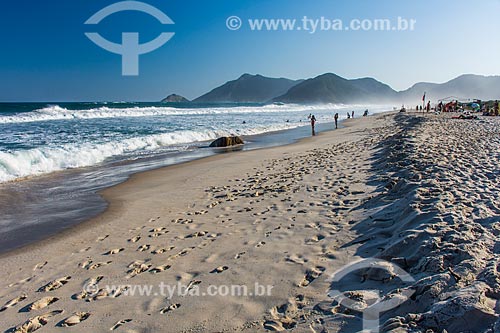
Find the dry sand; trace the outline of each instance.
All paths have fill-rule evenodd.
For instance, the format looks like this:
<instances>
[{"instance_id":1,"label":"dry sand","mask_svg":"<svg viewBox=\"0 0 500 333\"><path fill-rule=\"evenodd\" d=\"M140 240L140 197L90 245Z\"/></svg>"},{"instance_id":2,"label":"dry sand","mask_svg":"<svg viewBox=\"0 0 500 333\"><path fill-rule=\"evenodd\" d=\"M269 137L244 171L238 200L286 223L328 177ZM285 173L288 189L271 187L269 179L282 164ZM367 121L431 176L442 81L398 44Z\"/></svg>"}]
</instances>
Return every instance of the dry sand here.
<instances>
[{"instance_id":1,"label":"dry sand","mask_svg":"<svg viewBox=\"0 0 500 333\"><path fill-rule=\"evenodd\" d=\"M133 176L129 181L104 192L111 205L105 214L51 239L0 257L0 332L103 332L112 330L118 332L258 332L286 330L297 332L347 332L360 331L362 314L340 305L328 296L331 283L328 278L337 270L356 259L374 257L393 262L411 274L416 281L405 288L394 288L395 274L378 270L364 270L346 279L346 290L362 304L370 302L355 290L379 288L385 299L397 297L407 288L415 292L402 306L382 314L381 331L450 332L488 332L499 331L500 268L499 263L500 205L499 201L500 119L486 118L476 121L451 120L448 116L386 114L346 122L348 127L283 147L225 154ZM256 284L272 287L268 296L196 296L214 286L246 285L252 293ZM161 282L174 288L179 284L189 288L191 295L161 295ZM129 295L135 285L151 285L153 294L147 296Z\"/></svg>"}]
</instances>

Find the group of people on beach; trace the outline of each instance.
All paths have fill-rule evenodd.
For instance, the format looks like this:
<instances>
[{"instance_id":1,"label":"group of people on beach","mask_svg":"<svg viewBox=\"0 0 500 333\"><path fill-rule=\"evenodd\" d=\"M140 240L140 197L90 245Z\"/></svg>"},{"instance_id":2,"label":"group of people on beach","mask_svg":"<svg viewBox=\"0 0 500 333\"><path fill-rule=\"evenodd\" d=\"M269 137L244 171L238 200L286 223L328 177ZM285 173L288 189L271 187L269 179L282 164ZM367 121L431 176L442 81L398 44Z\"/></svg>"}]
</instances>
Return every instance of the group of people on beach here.
<instances>
[{"instance_id":1,"label":"group of people on beach","mask_svg":"<svg viewBox=\"0 0 500 333\"><path fill-rule=\"evenodd\" d=\"M482 109L483 115L488 116L500 116L500 103L497 99L493 104L493 108L488 105L486 103Z\"/></svg>"},{"instance_id":2,"label":"group of people on beach","mask_svg":"<svg viewBox=\"0 0 500 333\"><path fill-rule=\"evenodd\" d=\"M312 132L312 136L316 136L315 125L317 121L316 118L313 114L309 114L308 119L310 120ZM338 129L338 125L339 115L338 113L335 113L334 117L335 129ZM355 113L353 110L351 113L347 112L347 119L350 119L355 117ZM368 116L368 110L365 110L363 114L363 118L364 117Z\"/></svg>"},{"instance_id":3,"label":"group of people on beach","mask_svg":"<svg viewBox=\"0 0 500 333\"><path fill-rule=\"evenodd\" d=\"M431 103L429 100L426 105L422 106L423 105L417 105L415 109L416 111L429 112L431 111Z\"/></svg>"},{"instance_id":4,"label":"group of people on beach","mask_svg":"<svg viewBox=\"0 0 500 333\"><path fill-rule=\"evenodd\" d=\"M474 102L461 103L456 100L446 103L440 101L435 107L431 107L431 103L429 100L426 105L420 105L416 106L415 111L430 112L434 110L436 113L447 112L464 112L462 111L481 112L485 116L500 116L500 103L498 100L494 101L490 101L486 102L478 100L474 100Z\"/></svg>"}]
</instances>

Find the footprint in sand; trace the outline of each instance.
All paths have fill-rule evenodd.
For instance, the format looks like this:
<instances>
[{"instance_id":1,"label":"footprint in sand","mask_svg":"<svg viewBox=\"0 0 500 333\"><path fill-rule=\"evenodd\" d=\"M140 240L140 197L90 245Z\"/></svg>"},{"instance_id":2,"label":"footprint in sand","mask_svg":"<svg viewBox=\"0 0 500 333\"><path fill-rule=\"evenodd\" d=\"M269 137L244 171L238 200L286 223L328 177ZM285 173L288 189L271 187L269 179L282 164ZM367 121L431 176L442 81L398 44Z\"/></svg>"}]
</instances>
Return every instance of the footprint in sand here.
<instances>
[{"instance_id":1,"label":"footprint in sand","mask_svg":"<svg viewBox=\"0 0 500 333\"><path fill-rule=\"evenodd\" d=\"M182 250L178 253L169 257L168 259L170 260L174 259L178 257L187 255L191 250L195 249L195 247L190 247Z\"/></svg>"},{"instance_id":2,"label":"footprint in sand","mask_svg":"<svg viewBox=\"0 0 500 333\"><path fill-rule=\"evenodd\" d=\"M188 239L189 238L195 238L202 237L208 234L208 231L198 231L200 232L196 232L185 236L184 238Z\"/></svg>"},{"instance_id":3,"label":"footprint in sand","mask_svg":"<svg viewBox=\"0 0 500 333\"><path fill-rule=\"evenodd\" d=\"M254 246L257 248L259 248L267 243L263 242L265 241L262 241L258 243Z\"/></svg>"},{"instance_id":4,"label":"footprint in sand","mask_svg":"<svg viewBox=\"0 0 500 333\"><path fill-rule=\"evenodd\" d=\"M62 313L63 313L63 310L57 310L38 316L29 319L24 323L17 326L12 329L6 332L23 333L29 333L34 332L41 328L47 324L48 324L50 318Z\"/></svg>"},{"instance_id":5,"label":"footprint in sand","mask_svg":"<svg viewBox=\"0 0 500 333\"><path fill-rule=\"evenodd\" d=\"M124 319L122 320L121 320L115 323L110 329L110 331L116 330L117 329L127 323L129 323L133 321L133 319Z\"/></svg>"},{"instance_id":6,"label":"footprint in sand","mask_svg":"<svg viewBox=\"0 0 500 333\"><path fill-rule=\"evenodd\" d=\"M160 313L163 314L173 311L177 309L182 305L180 304L176 303L178 304L173 304L160 310Z\"/></svg>"},{"instance_id":7,"label":"footprint in sand","mask_svg":"<svg viewBox=\"0 0 500 333\"><path fill-rule=\"evenodd\" d=\"M210 273L214 273L218 274L223 272L229 269L229 267L227 266L220 266L216 268L211 271Z\"/></svg>"},{"instance_id":8,"label":"footprint in sand","mask_svg":"<svg viewBox=\"0 0 500 333\"><path fill-rule=\"evenodd\" d=\"M82 249L81 249L77 252L81 253L89 251L91 248L92 247L87 247Z\"/></svg>"},{"instance_id":9,"label":"footprint in sand","mask_svg":"<svg viewBox=\"0 0 500 333\"><path fill-rule=\"evenodd\" d=\"M22 295L10 300L11 301L6 302L4 306L1 309L0 307L0 312L2 312L16 305L21 302L27 298L27 295L23 294Z\"/></svg>"},{"instance_id":10,"label":"footprint in sand","mask_svg":"<svg viewBox=\"0 0 500 333\"><path fill-rule=\"evenodd\" d=\"M164 235L170 231L165 231L167 232L162 232L154 233L148 236L150 238L157 238L163 235Z\"/></svg>"},{"instance_id":11,"label":"footprint in sand","mask_svg":"<svg viewBox=\"0 0 500 333\"><path fill-rule=\"evenodd\" d=\"M59 298L55 297L45 297L32 303L25 308L28 312L39 310L45 308L59 300ZM24 312L26 311L22 311L20 312Z\"/></svg>"},{"instance_id":12,"label":"footprint in sand","mask_svg":"<svg viewBox=\"0 0 500 333\"><path fill-rule=\"evenodd\" d=\"M44 286L41 287L36 291L41 292L46 292L56 290L68 283L71 278L71 276L66 276L52 281L47 284Z\"/></svg>"},{"instance_id":13,"label":"footprint in sand","mask_svg":"<svg viewBox=\"0 0 500 333\"><path fill-rule=\"evenodd\" d=\"M88 295L84 299L88 302L97 301L102 299L111 297L112 298L116 298L120 296L126 291L129 289L129 286L121 286L116 289L109 291L100 288L94 296Z\"/></svg>"},{"instance_id":14,"label":"footprint in sand","mask_svg":"<svg viewBox=\"0 0 500 333\"><path fill-rule=\"evenodd\" d=\"M294 255L287 255L287 258L286 256L285 261L301 265L305 264L308 260L301 255L297 255L293 254Z\"/></svg>"},{"instance_id":15,"label":"footprint in sand","mask_svg":"<svg viewBox=\"0 0 500 333\"><path fill-rule=\"evenodd\" d=\"M300 283L299 286L302 287L306 287L320 276L321 276L326 269L325 267L320 266L316 266L316 267L306 271L306 274L304 278Z\"/></svg>"},{"instance_id":16,"label":"footprint in sand","mask_svg":"<svg viewBox=\"0 0 500 333\"><path fill-rule=\"evenodd\" d=\"M67 327L76 325L84 321L89 318L91 314L87 312L78 312L60 322L57 326L62 327Z\"/></svg>"},{"instance_id":17,"label":"footprint in sand","mask_svg":"<svg viewBox=\"0 0 500 333\"><path fill-rule=\"evenodd\" d=\"M172 220L173 223L178 224L189 224L193 223L193 220L191 219L185 219L179 218L181 219L176 219Z\"/></svg>"},{"instance_id":18,"label":"footprint in sand","mask_svg":"<svg viewBox=\"0 0 500 333\"><path fill-rule=\"evenodd\" d=\"M321 227L320 223L316 222L312 223L305 224L307 225L305 226L306 228L317 229L319 230Z\"/></svg>"},{"instance_id":19,"label":"footprint in sand","mask_svg":"<svg viewBox=\"0 0 500 333\"><path fill-rule=\"evenodd\" d=\"M271 331L282 332L286 330L282 322L281 322L277 320L269 320L265 322L264 323L263 325L264 329Z\"/></svg>"},{"instance_id":20,"label":"footprint in sand","mask_svg":"<svg viewBox=\"0 0 500 333\"><path fill-rule=\"evenodd\" d=\"M36 264L34 268L33 267L33 271L39 270L43 268L43 267L49 262L46 261Z\"/></svg>"},{"instance_id":21,"label":"footprint in sand","mask_svg":"<svg viewBox=\"0 0 500 333\"><path fill-rule=\"evenodd\" d=\"M18 281L19 282L12 283L8 285L9 288L12 287L23 284L29 282L33 279L33 277L29 277Z\"/></svg>"},{"instance_id":22,"label":"footprint in sand","mask_svg":"<svg viewBox=\"0 0 500 333\"><path fill-rule=\"evenodd\" d=\"M157 228L152 229L148 232L152 233L147 237L153 238L156 238L168 233L170 233L169 232L166 227L159 227Z\"/></svg>"},{"instance_id":23,"label":"footprint in sand","mask_svg":"<svg viewBox=\"0 0 500 333\"><path fill-rule=\"evenodd\" d=\"M101 236L97 238L96 242L100 242L108 238L110 236L108 235L103 235L105 236Z\"/></svg>"},{"instance_id":24,"label":"footprint in sand","mask_svg":"<svg viewBox=\"0 0 500 333\"><path fill-rule=\"evenodd\" d=\"M165 227L156 227L158 228L154 228L148 231L151 233L157 233L161 232L166 231L167 228Z\"/></svg>"},{"instance_id":25,"label":"footprint in sand","mask_svg":"<svg viewBox=\"0 0 500 333\"><path fill-rule=\"evenodd\" d=\"M101 275L98 276L87 280L86 280L84 284L84 289L88 289L85 287L96 286L97 286L100 281L105 277ZM72 295L72 297L70 298L77 300L83 300L89 298L90 296L86 290L82 290L82 292Z\"/></svg>"},{"instance_id":26,"label":"footprint in sand","mask_svg":"<svg viewBox=\"0 0 500 333\"><path fill-rule=\"evenodd\" d=\"M194 215L204 215L208 213L208 211L206 210L200 210L202 211L198 211L194 212ZM190 213L187 214L190 215Z\"/></svg>"},{"instance_id":27,"label":"footprint in sand","mask_svg":"<svg viewBox=\"0 0 500 333\"><path fill-rule=\"evenodd\" d=\"M163 248L157 249L151 252L153 254L162 254L169 251L173 250L175 247L173 246L171 246L167 248Z\"/></svg>"},{"instance_id":28,"label":"footprint in sand","mask_svg":"<svg viewBox=\"0 0 500 333\"><path fill-rule=\"evenodd\" d=\"M234 259L239 259L245 254L247 253L245 252L241 252L237 254L234 256Z\"/></svg>"},{"instance_id":29,"label":"footprint in sand","mask_svg":"<svg viewBox=\"0 0 500 333\"><path fill-rule=\"evenodd\" d=\"M189 291L193 289L193 287L198 285L202 283L202 281L198 280L191 280L188 285L186 289L188 290L186 291Z\"/></svg>"},{"instance_id":30,"label":"footprint in sand","mask_svg":"<svg viewBox=\"0 0 500 333\"><path fill-rule=\"evenodd\" d=\"M214 240L222 235L222 233L208 233L210 234L206 234L206 238L209 239Z\"/></svg>"},{"instance_id":31,"label":"footprint in sand","mask_svg":"<svg viewBox=\"0 0 500 333\"><path fill-rule=\"evenodd\" d=\"M91 278L86 281L85 281L84 285L95 285L99 283L104 277L103 275L98 275L100 276L97 276L93 278Z\"/></svg>"},{"instance_id":32,"label":"footprint in sand","mask_svg":"<svg viewBox=\"0 0 500 333\"><path fill-rule=\"evenodd\" d=\"M220 203L221 205L221 201L215 201L213 202L206 207L210 209L213 208L219 205Z\"/></svg>"},{"instance_id":33,"label":"footprint in sand","mask_svg":"<svg viewBox=\"0 0 500 333\"><path fill-rule=\"evenodd\" d=\"M143 245L141 245L137 250L137 251L142 252L148 251L151 247L151 245L147 244Z\"/></svg>"},{"instance_id":34,"label":"footprint in sand","mask_svg":"<svg viewBox=\"0 0 500 333\"><path fill-rule=\"evenodd\" d=\"M136 236L130 239L128 239L128 243L129 242L135 243L138 242L141 238L140 236Z\"/></svg>"},{"instance_id":35,"label":"footprint in sand","mask_svg":"<svg viewBox=\"0 0 500 333\"><path fill-rule=\"evenodd\" d=\"M87 260L83 262L82 262L78 265L79 267L84 269L88 269L88 268L93 262L94 261L90 258L87 258Z\"/></svg>"},{"instance_id":36,"label":"footprint in sand","mask_svg":"<svg viewBox=\"0 0 500 333\"><path fill-rule=\"evenodd\" d=\"M129 270L127 272L127 278L129 279L134 277L150 269L151 268L151 264L146 264L140 261L136 261L128 265Z\"/></svg>"},{"instance_id":37,"label":"footprint in sand","mask_svg":"<svg viewBox=\"0 0 500 333\"><path fill-rule=\"evenodd\" d=\"M114 249L110 250L103 254L104 255L113 255L121 252L125 250L124 248L116 248L118 249Z\"/></svg>"},{"instance_id":38,"label":"footprint in sand","mask_svg":"<svg viewBox=\"0 0 500 333\"><path fill-rule=\"evenodd\" d=\"M159 217L154 217L156 218L151 218L147 221L150 223L157 221L157 220L161 218Z\"/></svg>"},{"instance_id":39,"label":"footprint in sand","mask_svg":"<svg viewBox=\"0 0 500 333\"><path fill-rule=\"evenodd\" d=\"M161 265L159 266L158 266L149 270L149 272L154 274L162 272L167 270L171 268L171 265Z\"/></svg>"},{"instance_id":40,"label":"footprint in sand","mask_svg":"<svg viewBox=\"0 0 500 333\"><path fill-rule=\"evenodd\" d=\"M325 239L325 236L321 234L317 234L319 235L316 235L312 237L311 238L306 240L306 244L310 244L317 243L322 240Z\"/></svg>"},{"instance_id":41,"label":"footprint in sand","mask_svg":"<svg viewBox=\"0 0 500 333\"><path fill-rule=\"evenodd\" d=\"M112 261L108 261L106 262L100 262L93 264L89 266L88 266L87 270L94 270L104 266L108 265L112 263Z\"/></svg>"}]
</instances>

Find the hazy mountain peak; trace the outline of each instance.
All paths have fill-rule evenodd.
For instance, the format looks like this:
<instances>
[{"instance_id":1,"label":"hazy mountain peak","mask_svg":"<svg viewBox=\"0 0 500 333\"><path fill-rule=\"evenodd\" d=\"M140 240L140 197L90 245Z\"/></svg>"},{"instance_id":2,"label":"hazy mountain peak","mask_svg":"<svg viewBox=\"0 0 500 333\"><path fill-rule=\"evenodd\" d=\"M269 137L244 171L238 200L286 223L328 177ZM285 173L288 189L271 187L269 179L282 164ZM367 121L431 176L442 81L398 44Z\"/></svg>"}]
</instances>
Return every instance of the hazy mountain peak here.
<instances>
[{"instance_id":1,"label":"hazy mountain peak","mask_svg":"<svg viewBox=\"0 0 500 333\"><path fill-rule=\"evenodd\" d=\"M242 103L246 102L255 103L265 103L275 97L285 93L293 86L301 82L283 78L271 78L263 76L259 74L255 75L245 73L235 80L226 82L225 84L196 99L195 102L206 103L213 103L236 102Z\"/></svg>"},{"instance_id":2,"label":"hazy mountain peak","mask_svg":"<svg viewBox=\"0 0 500 333\"><path fill-rule=\"evenodd\" d=\"M410 88L399 93L401 100L409 102L420 101L424 93L426 94L426 99L432 102L436 102L441 99L456 99L465 100L480 99L484 100L497 99L500 97L500 76L488 76L472 74L463 74L453 79L441 84L437 83L422 82L414 85Z\"/></svg>"},{"instance_id":3,"label":"hazy mountain peak","mask_svg":"<svg viewBox=\"0 0 500 333\"><path fill-rule=\"evenodd\" d=\"M397 94L392 88L372 78L366 78L350 80L344 78L334 73L326 73L305 81L293 87L285 94L275 99L277 101L291 103L339 103L343 104L366 103L380 103L390 101L395 99Z\"/></svg>"}]
</instances>

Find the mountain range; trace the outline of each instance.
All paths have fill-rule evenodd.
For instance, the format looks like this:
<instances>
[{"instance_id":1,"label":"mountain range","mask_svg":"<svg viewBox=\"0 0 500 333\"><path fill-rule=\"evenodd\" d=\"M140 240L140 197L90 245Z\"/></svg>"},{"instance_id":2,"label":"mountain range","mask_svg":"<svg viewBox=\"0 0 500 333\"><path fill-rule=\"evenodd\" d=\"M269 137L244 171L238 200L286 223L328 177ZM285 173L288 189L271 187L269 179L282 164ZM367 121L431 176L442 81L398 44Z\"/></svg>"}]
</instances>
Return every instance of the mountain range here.
<instances>
[{"instance_id":1,"label":"mountain range","mask_svg":"<svg viewBox=\"0 0 500 333\"><path fill-rule=\"evenodd\" d=\"M200 103L214 103L229 102L252 103L264 103L271 100L276 97L286 93L289 89L303 81L304 80L298 80L296 81L284 78L270 78L259 75L244 74L236 80L230 81L195 99L193 102Z\"/></svg>"},{"instance_id":2,"label":"mountain range","mask_svg":"<svg viewBox=\"0 0 500 333\"><path fill-rule=\"evenodd\" d=\"M422 96L426 93L426 99L434 102L447 98L463 100L470 99L480 99L485 100L500 99L500 76L463 75L445 83L440 84L423 82L419 83L404 91L396 91L389 86L373 78L347 79L332 73L327 73L316 77L305 80L292 80L284 78L271 78L260 75L245 74L235 80L230 81L193 100L194 103L274 103L321 104L329 103L344 104L382 104L401 103L413 105L422 103ZM173 95L179 100L185 101L177 95Z\"/></svg>"}]
</instances>

